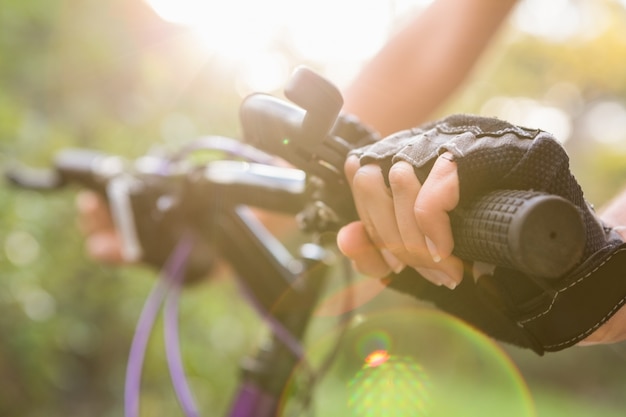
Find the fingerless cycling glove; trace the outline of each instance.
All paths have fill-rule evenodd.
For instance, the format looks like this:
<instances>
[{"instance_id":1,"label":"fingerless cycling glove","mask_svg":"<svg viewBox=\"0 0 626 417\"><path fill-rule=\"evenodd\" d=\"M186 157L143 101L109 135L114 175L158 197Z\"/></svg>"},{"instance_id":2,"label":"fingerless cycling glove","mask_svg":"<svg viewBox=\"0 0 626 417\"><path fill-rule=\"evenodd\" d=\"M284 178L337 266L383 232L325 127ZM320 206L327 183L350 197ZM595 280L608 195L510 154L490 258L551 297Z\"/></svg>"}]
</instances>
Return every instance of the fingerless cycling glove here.
<instances>
[{"instance_id":1,"label":"fingerless cycling glove","mask_svg":"<svg viewBox=\"0 0 626 417\"><path fill-rule=\"evenodd\" d=\"M581 341L609 319L626 301L626 248L618 234L602 224L584 198L583 191L570 171L568 156L559 142L550 134L542 130L520 127L498 119L467 115L454 115L441 120L395 134L373 144L356 149L352 153L360 158L361 165L373 163L381 166L385 175L394 163L404 160L412 165L419 180L423 183L438 156L447 151L453 154L457 164L460 187L460 206L489 191L507 189L542 191L560 196L572 202L580 211L584 220L586 236L583 260L563 276L558 278L529 277L516 270L496 266L494 273L476 280L467 273L460 285L454 290L436 286L418 276L417 272L409 268L391 278L390 287L426 300L474 325L496 339L531 349L539 353L564 349Z\"/></svg>"}]
</instances>

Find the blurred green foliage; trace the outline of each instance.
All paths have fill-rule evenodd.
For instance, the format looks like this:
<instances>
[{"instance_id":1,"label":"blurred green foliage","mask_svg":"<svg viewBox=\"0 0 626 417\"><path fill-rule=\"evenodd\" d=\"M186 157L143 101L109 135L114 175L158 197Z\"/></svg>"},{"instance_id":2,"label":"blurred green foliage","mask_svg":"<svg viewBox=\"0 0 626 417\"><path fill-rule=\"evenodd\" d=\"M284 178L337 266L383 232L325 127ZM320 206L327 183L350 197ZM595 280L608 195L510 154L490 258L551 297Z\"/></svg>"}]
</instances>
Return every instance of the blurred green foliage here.
<instances>
[{"instance_id":1,"label":"blurred green foliage","mask_svg":"<svg viewBox=\"0 0 626 417\"><path fill-rule=\"evenodd\" d=\"M130 156L142 154L154 145L174 146L197 135L209 133L236 136L239 97L227 67L191 48L182 29L163 23L139 0L58 0L38 1L4 0L0 6L0 163L3 169L18 160L44 166L56 151L67 146L91 147ZM120 268L93 263L85 257L73 207L73 190L52 194L19 191L0 187L0 416L121 416L123 384L127 352L140 308L154 280L154 271L137 266ZM572 119L573 133L565 145L570 149L575 173L593 202L599 205L626 182L625 146L598 145L582 128L587 110L600 99L626 103L626 19L624 9L613 2L602 2L603 7L611 8L612 20L600 36L568 42L550 42L509 28L446 111L479 112L486 102L495 96L522 97L553 105L546 94L554 85L565 82L577 86L577 102L559 103ZM231 279L217 279L209 285L201 283L184 292L181 315L185 364L205 416L225 409L237 375L237 363L259 337L258 320L239 295ZM575 349L539 358L530 353L506 348L528 383L540 416L618 416L624 408L626 353L624 344L586 349ZM167 376L158 330L147 353L142 415L180 415Z\"/></svg>"},{"instance_id":2,"label":"blurred green foliage","mask_svg":"<svg viewBox=\"0 0 626 417\"><path fill-rule=\"evenodd\" d=\"M40 2L3 1L0 10L0 159L3 171L17 161L45 167L56 150L69 146L90 147L129 156L141 154L157 143L166 147L173 137L164 133L169 122L185 126L174 140L183 141L203 132L236 135L238 96L207 68L197 79L184 72L182 63L195 58L178 38L179 29L160 22L141 1L60 1ZM0 416L122 416L125 365L132 334L141 306L155 278L154 271L139 267L116 268L95 264L84 257L83 242L76 223L72 190L47 194L29 191L17 191L4 186L0 190ZM183 327L188 333L182 348L190 352L188 368L195 386L203 393L200 403L206 409L224 408L236 374L238 360L245 352L253 332L241 330L238 338L223 333L254 318L229 281L210 287L199 285L184 303ZM174 415L179 411L167 378L158 331L147 359L144 415ZM219 343L220 338L233 339L230 343ZM207 381L206 375L219 376Z\"/></svg>"}]
</instances>

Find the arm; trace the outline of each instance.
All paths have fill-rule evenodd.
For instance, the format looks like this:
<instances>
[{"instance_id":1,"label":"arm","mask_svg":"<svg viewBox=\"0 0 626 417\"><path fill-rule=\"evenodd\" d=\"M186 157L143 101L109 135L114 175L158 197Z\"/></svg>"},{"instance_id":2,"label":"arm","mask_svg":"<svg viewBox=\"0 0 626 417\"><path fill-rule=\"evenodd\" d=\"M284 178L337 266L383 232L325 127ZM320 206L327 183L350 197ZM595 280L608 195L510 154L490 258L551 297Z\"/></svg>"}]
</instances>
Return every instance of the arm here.
<instances>
[{"instance_id":1,"label":"arm","mask_svg":"<svg viewBox=\"0 0 626 417\"><path fill-rule=\"evenodd\" d=\"M626 265L626 246L623 238L615 233L624 231L626 191L618 195L602 212L603 226L585 201L581 188L570 171L568 154L556 138L545 131L521 128L498 119L467 115L454 115L417 130L409 130L358 150L347 164L346 174L353 179L354 196L363 226L355 223L343 229L338 237L339 248L369 275L376 275L370 269L378 250L378 263L388 262L387 268L379 271L381 277L404 266L412 267L386 281L394 288L422 300L431 301L438 307L465 320L499 340L532 349L539 353L564 349L575 344L610 343L626 338L626 308L622 308L626 295L626 284L621 275ZM442 238L451 238L448 213L458 205L467 204L478 195L493 189L540 190L562 196L575 205L585 224L583 256L575 267L556 277L543 277L503 268L483 269L477 279L468 262L463 274L457 277L464 280L458 288L421 271L429 268L448 273L445 263L451 259ZM450 287L454 292L427 284L422 278ZM401 264L390 262L384 251L390 251ZM546 255L560 248L546 248ZM451 154L439 154L443 148Z\"/></svg>"},{"instance_id":2,"label":"arm","mask_svg":"<svg viewBox=\"0 0 626 417\"><path fill-rule=\"evenodd\" d=\"M442 104L452 91L460 85L499 26L501 21L514 6L514 1L497 2L440 0L433 3L430 8L397 33L389 42L363 69L346 91L344 111L358 115L363 121L386 135L421 123ZM390 183L395 172L395 183L406 191L403 196L409 195L402 204L397 204L398 192L391 186L393 193L383 184L381 172L370 166L360 168L357 160L347 160L346 174L352 185L361 220L343 228L338 237L339 247L359 271L372 276L384 276L391 271L397 272L408 266L414 268L433 283L454 288L459 281L461 271L453 257L445 257L451 249L451 235L445 236L449 226L446 206L455 197L444 199L437 186L426 187L416 182L411 172L395 165L390 174ZM611 319L583 341L581 345L618 342L626 339L626 307L622 307ZM622 236L626 237L626 189L603 209L600 217L608 224L617 227ZM443 231L431 246L427 242L425 228ZM455 177L448 166L442 160L443 178ZM418 239L418 244L406 248L403 242ZM434 245L435 258L444 258L435 263L429 256ZM399 217L410 218L409 226ZM397 216L402 212L410 215Z\"/></svg>"},{"instance_id":3,"label":"arm","mask_svg":"<svg viewBox=\"0 0 626 417\"><path fill-rule=\"evenodd\" d=\"M418 125L440 106L463 81L497 32L505 18L515 5L517 0L437 0L392 37L373 59L366 64L345 93L344 111L354 114L384 135ZM351 224L340 232L338 243L343 253L352 259L356 269L368 275L380 277L409 265L436 284L454 288L462 279L462 262L451 255L453 244L447 214L443 209L451 210L456 204L453 197L443 202L441 192L429 193L429 188L437 189L437 179L433 178L423 185L418 183L411 170L401 165L393 167L390 176L393 193L393 200L383 181L378 167L370 166L359 168L357 161L349 160L346 165L346 175L350 182L361 221ZM439 165L445 178L456 174L445 170L454 166L445 160Z\"/></svg>"},{"instance_id":4,"label":"arm","mask_svg":"<svg viewBox=\"0 0 626 417\"><path fill-rule=\"evenodd\" d=\"M365 65L345 92L345 111L354 114L384 135L415 126L425 121L459 86L467 77L470 71L497 32L506 17L516 4L517 0L437 0L394 35L382 49Z\"/></svg>"},{"instance_id":5,"label":"arm","mask_svg":"<svg viewBox=\"0 0 626 417\"><path fill-rule=\"evenodd\" d=\"M619 193L609 202L603 207L598 212L600 218L608 225L616 228L622 236L626 238L626 188Z\"/></svg>"},{"instance_id":6,"label":"arm","mask_svg":"<svg viewBox=\"0 0 626 417\"><path fill-rule=\"evenodd\" d=\"M501 21L514 6L516 0L436 0L431 6L397 33L362 70L344 94L345 103L344 111L355 115L381 133L385 134L417 125L425 120L450 94L462 81L499 27ZM83 230L87 237L86 248L88 253L96 259L116 263L122 263L118 236L113 227L106 207L96 194L84 193L79 196L77 205ZM292 222L281 218L271 222L272 228L284 229L294 227Z\"/></svg>"}]
</instances>

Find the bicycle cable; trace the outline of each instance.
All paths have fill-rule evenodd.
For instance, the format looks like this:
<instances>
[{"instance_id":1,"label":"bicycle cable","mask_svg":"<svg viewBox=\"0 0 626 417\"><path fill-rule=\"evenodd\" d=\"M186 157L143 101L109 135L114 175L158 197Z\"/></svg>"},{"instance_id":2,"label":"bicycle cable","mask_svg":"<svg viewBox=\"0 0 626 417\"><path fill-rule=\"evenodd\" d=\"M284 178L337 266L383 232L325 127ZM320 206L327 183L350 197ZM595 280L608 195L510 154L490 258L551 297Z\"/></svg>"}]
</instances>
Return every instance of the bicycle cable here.
<instances>
[{"instance_id":1,"label":"bicycle cable","mask_svg":"<svg viewBox=\"0 0 626 417\"><path fill-rule=\"evenodd\" d=\"M180 286L183 278L187 260L193 246L190 237L185 237L179 243L167 261L159 278L147 298L142 309L131 344L126 373L125 388L125 402L124 408L126 417L139 417L139 400L141 388L141 378L145 355L150 335L162 304L172 287ZM175 343L176 347L169 349L168 361L171 357L170 371L179 402L189 417L200 416L185 378L180 359L180 350L177 343L177 337L169 337L171 333L177 333L177 326L172 327L172 322L177 320L177 298L180 291L176 291L170 296L168 313L171 317L164 319L167 327L166 336L166 350L168 344Z\"/></svg>"},{"instance_id":2,"label":"bicycle cable","mask_svg":"<svg viewBox=\"0 0 626 417\"><path fill-rule=\"evenodd\" d=\"M193 239L188 232L178 243L162 269L160 276L147 297L139 317L131 344L125 379L125 417L138 417L141 386L141 376L150 335L161 308L163 307L163 317L166 358L173 387L180 406L187 417L200 417L199 411L184 370L179 342L178 316L180 295L184 279L187 262L193 246ZM349 291L344 299L344 314L340 317L341 331L331 349L318 368L314 370L308 360L301 342L282 324L256 302L244 284L242 289L248 300L274 334L300 362L300 368L304 373L305 387L302 391L300 413L312 412L311 395L315 387L328 371L338 354L345 332L345 325L351 318L352 297ZM233 139L217 136L210 136L197 139L163 162L161 169L164 173L171 165L180 161L196 151L219 151L252 162L271 164L276 162L276 157ZM343 261L346 288L351 285L353 273L346 260Z\"/></svg>"}]
</instances>

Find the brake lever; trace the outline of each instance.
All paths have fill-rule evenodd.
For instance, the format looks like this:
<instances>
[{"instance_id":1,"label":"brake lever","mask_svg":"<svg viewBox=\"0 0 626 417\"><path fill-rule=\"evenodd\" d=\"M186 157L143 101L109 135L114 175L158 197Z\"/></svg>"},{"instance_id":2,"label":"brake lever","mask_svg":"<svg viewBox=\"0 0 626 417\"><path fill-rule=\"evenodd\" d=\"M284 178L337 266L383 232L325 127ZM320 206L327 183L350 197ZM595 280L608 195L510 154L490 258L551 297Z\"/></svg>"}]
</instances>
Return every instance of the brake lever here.
<instances>
[{"instance_id":1,"label":"brake lever","mask_svg":"<svg viewBox=\"0 0 626 417\"><path fill-rule=\"evenodd\" d=\"M295 72L285 88L285 94L292 102L287 102L266 94L258 93L250 95L243 100L240 110L240 115L244 140L251 145L268 153L278 156L306 173L310 199L306 207L298 216L301 229L307 232L317 232L334 231L351 219L356 218L356 212L351 198L336 198L349 193L349 187L342 169L347 154L354 146L343 138L332 134L338 122L343 100L340 92L332 83L305 67L300 67Z\"/></svg>"}]
</instances>

